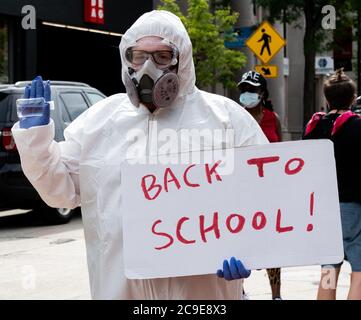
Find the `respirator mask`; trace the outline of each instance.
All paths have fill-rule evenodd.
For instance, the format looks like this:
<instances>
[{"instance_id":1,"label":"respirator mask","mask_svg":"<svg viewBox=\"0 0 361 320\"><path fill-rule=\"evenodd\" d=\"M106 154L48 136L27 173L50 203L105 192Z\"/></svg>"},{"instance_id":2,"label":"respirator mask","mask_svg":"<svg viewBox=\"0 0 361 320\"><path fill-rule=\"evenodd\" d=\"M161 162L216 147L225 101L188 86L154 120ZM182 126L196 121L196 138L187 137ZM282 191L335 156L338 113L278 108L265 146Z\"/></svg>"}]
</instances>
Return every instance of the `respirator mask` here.
<instances>
[{"instance_id":1,"label":"respirator mask","mask_svg":"<svg viewBox=\"0 0 361 320\"><path fill-rule=\"evenodd\" d=\"M170 105L178 95L179 89L179 78L177 74L178 54L178 50L173 46L169 45L169 49L165 50L150 51L140 50L135 46L127 49L125 53L126 62L128 67L125 77L125 86L129 97L133 105L138 107L140 102L145 103L151 103L158 107L166 107Z\"/></svg>"}]
</instances>

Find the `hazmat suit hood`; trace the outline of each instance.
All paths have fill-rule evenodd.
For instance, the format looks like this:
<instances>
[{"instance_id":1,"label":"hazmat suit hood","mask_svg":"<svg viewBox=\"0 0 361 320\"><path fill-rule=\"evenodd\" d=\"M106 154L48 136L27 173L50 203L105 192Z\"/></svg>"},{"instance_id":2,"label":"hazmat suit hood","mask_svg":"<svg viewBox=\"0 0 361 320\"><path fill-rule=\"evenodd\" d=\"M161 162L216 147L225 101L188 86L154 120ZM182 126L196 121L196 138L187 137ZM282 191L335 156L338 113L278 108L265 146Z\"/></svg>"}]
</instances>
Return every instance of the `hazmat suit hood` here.
<instances>
[{"instance_id":1,"label":"hazmat suit hood","mask_svg":"<svg viewBox=\"0 0 361 320\"><path fill-rule=\"evenodd\" d=\"M192 54L192 45L186 29L180 19L175 15L167 11L155 10L144 14L130 27L122 37L121 42L119 46L122 64L122 79L125 84L125 78L128 71L125 54L126 50L127 49L135 44L135 42L144 37L149 36L155 36L160 37L170 42L178 49L179 55L178 70L177 74L180 80L178 97L193 93L195 89L195 71Z\"/></svg>"}]
</instances>

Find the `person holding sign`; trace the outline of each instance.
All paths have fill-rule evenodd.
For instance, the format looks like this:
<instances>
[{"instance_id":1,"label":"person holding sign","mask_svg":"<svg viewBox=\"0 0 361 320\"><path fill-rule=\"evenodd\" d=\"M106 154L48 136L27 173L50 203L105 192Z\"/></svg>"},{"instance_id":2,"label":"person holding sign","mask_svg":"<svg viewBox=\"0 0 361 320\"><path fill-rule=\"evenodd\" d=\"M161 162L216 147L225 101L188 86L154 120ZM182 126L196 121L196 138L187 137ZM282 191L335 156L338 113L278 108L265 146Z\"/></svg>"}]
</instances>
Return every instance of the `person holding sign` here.
<instances>
[{"instance_id":1,"label":"person holding sign","mask_svg":"<svg viewBox=\"0 0 361 320\"><path fill-rule=\"evenodd\" d=\"M351 282L348 299L354 299L361 300L361 195L359 185L361 178L361 172L355 169L355 165L361 162L361 117L349 110L356 99L356 87L353 81L340 69L327 80L324 84L324 93L330 110L327 114L320 112L314 114L308 123L303 134L303 139L329 139L333 141L336 164L339 196L341 215L343 239L345 259L350 263L352 271L351 276ZM342 262L331 265L326 265L322 266L322 274L318 292L318 299L323 300L331 300L336 299L336 288Z\"/></svg>"},{"instance_id":2,"label":"person holding sign","mask_svg":"<svg viewBox=\"0 0 361 320\"><path fill-rule=\"evenodd\" d=\"M22 117L13 127L13 132L20 155L24 172L46 203L53 207L74 208L81 204L86 243L91 292L93 299L241 299L242 281L227 282L213 274L155 279L126 279L124 269L122 211L122 189L120 165L129 155L130 150L136 149L138 158L158 154L162 144L155 138L160 130L172 130L176 136L181 130L227 130L232 133L232 143L229 147L264 144L268 141L254 119L245 111L239 109L238 104L227 98L202 91L196 88L191 42L186 30L178 17L166 11L152 11L141 16L123 35L120 45L120 52L122 63L122 77L127 93L114 95L99 102L80 115L64 132L65 141L58 143L54 141L54 123L48 116L25 121ZM45 96L41 77L34 79L27 98ZM187 140L181 151L202 150L213 145L193 146ZM141 136L129 135L137 131ZM44 111L49 107L44 102Z\"/></svg>"}]
</instances>

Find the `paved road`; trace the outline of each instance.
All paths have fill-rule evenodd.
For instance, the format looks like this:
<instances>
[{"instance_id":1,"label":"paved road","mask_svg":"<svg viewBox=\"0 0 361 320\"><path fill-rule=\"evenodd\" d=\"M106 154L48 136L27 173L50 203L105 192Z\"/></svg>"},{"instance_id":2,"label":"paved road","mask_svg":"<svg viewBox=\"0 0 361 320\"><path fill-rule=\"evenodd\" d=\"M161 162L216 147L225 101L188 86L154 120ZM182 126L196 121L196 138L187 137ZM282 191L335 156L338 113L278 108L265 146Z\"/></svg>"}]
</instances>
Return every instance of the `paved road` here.
<instances>
[{"instance_id":1,"label":"paved road","mask_svg":"<svg viewBox=\"0 0 361 320\"><path fill-rule=\"evenodd\" d=\"M45 226L34 213L8 216L4 217L7 212L0 214L0 299L90 299L83 230L80 216L76 216L69 224L58 226ZM18 212L13 210L12 214Z\"/></svg>"},{"instance_id":2,"label":"paved road","mask_svg":"<svg viewBox=\"0 0 361 320\"><path fill-rule=\"evenodd\" d=\"M22 211L13 211L9 212L0 212L0 299L90 299L83 230L80 216L76 216L69 224L58 226L47 226L42 224L35 213L18 214ZM284 299L294 299L311 300L315 299L319 278L319 266L297 268L285 268L282 272L282 278L283 284L282 291ZM252 300L271 298L266 271L252 271L252 276L245 281L245 289ZM347 295L350 268L346 263L340 276L338 299L345 299Z\"/></svg>"}]
</instances>

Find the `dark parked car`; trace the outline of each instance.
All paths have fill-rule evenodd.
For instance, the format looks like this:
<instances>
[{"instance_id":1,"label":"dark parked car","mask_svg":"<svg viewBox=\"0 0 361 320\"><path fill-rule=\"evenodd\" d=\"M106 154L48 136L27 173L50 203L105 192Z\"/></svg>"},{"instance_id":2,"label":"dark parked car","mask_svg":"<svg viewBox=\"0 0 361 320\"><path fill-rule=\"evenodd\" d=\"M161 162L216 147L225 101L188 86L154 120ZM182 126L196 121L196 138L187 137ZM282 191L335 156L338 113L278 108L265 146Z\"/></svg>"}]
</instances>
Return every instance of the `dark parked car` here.
<instances>
[{"instance_id":1,"label":"dark parked car","mask_svg":"<svg viewBox=\"0 0 361 320\"><path fill-rule=\"evenodd\" d=\"M11 133L11 128L18 119L16 109L16 100L22 97L25 86L31 82L25 81L23 82L18 82L14 85L8 85L0 87L0 208L13 209L36 209L48 223L59 224L69 222L75 210L60 208L50 208L43 201L22 172L19 155ZM104 94L86 84L75 82L51 81L51 92L55 107L51 112L51 117L54 121L55 125L55 140L60 141L64 140L63 131L74 119L93 104L105 98Z\"/></svg>"}]
</instances>

